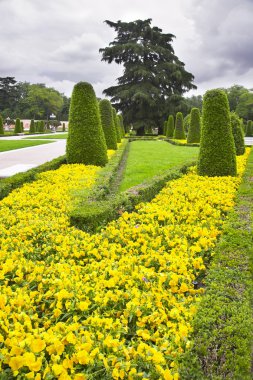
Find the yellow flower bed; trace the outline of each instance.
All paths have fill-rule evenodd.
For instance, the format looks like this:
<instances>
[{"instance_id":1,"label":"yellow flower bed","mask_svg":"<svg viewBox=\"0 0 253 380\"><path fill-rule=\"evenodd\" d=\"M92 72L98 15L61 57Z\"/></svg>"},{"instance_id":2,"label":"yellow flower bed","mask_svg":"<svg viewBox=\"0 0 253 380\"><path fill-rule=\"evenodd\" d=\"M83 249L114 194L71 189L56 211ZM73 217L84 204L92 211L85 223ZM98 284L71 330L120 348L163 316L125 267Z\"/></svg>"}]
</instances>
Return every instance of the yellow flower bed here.
<instances>
[{"instance_id":1,"label":"yellow flower bed","mask_svg":"<svg viewBox=\"0 0 253 380\"><path fill-rule=\"evenodd\" d=\"M62 380L105 379L179 379L177 361L179 356L190 344L189 337L192 319L203 291L197 277L205 271L205 263L209 260L227 212L234 204L234 196L240 181L239 177L210 178L197 176L194 169L180 179L169 182L152 202L140 204L134 213L123 213L119 220L112 222L100 233L91 236L70 226L67 215L72 189L91 186L99 168L80 165L70 165L40 175L37 181L13 192L0 203L0 224L1 242L0 265L0 372L18 379L58 379ZM238 170L242 175L248 152L238 159Z\"/></svg>"}]
</instances>

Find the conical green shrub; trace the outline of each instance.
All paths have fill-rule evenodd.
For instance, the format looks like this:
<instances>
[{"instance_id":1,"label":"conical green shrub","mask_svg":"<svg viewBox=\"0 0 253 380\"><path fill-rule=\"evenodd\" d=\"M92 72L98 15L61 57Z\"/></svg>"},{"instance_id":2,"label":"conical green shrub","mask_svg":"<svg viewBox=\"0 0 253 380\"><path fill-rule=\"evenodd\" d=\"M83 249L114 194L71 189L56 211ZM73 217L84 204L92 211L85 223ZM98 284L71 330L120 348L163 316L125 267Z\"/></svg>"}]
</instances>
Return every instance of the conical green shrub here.
<instances>
[{"instance_id":1,"label":"conical green shrub","mask_svg":"<svg viewBox=\"0 0 253 380\"><path fill-rule=\"evenodd\" d=\"M108 149L117 150L117 136L113 118L112 109L112 107L110 101L106 99L104 99L99 102L99 107L101 119L101 122L106 142L107 148Z\"/></svg>"},{"instance_id":2,"label":"conical green shrub","mask_svg":"<svg viewBox=\"0 0 253 380\"><path fill-rule=\"evenodd\" d=\"M168 120L164 121L163 128L163 135L166 136L167 132L167 121Z\"/></svg>"},{"instance_id":3,"label":"conical green shrub","mask_svg":"<svg viewBox=\"0 0 253 380\"><path fill-rule=\"evenodd\" d=\"M237 114L233 112L232 114L231 112L231 123L232 131L234 139L236 151L236 156L243 155L245 152L244 134L243 132L241 122L238 115Z\"/></svg>"},{"instance_id":4,"label":"conical green shrub","mask_svg":"<svg viewBox=\"0 0 253 380\"><path fill-rule=\"evenodd\" d=\"M30 123L29 133L31 134L35 133L35 123L33 118Z\"/></svg>"},{"instance_id":5,"label":"conical green shrub","mask_svg":"<svg viewBox=\"0 0 253 380\"><path fill-rule=\"evenodd\" d=\"M205 176L236 176L236 153L230 119L229 103L225 92L219 89L215 89L206 92L203 98L203 108L202 125L200 143L200 149L198 163L198 174Z\"/></svg>"},{"instance_id":6,"label":"conical green shrub","mask_svg":"<svg viewBox=\"0 0 253 380\"><path fill-rule=\"evenodd\" d=\"M119 125L118 115L117 117L116 109L114 107L112 108L113 114L113 119L116 131L117 138L117 142L120 143L121 141L121 135Z\"/></svg>"},{"instance_id":7,"label":"conical green shrub","mask_svg":"<svg viewBox=\"0 0 253 380\"><path fill-rule=\"evenodd\" d=\"M250 120L247 121L246 133L246 137L252 137L253 135L253 122Z\"/></svg>"},{"instance_id":8,"label":"conical green shrub","mask_svg":"<svg viewBox=\"0 0 253 380\"><path fill-rule=\"evenodd\" d=\"M3 120L1 114L0 116L0 135L3 135L4 133Z\"/></svg>"},{"instance_id":9,"label":"conical green shrub","mask_svg":"<svg viewBox=\"0 0 253 380\"><path fill-rule=\"evenodd\" d=\"M66 152L68 163L82 163L88 165L104 166L108 161L106 143L101 123L98 105L95 93L91 84L84 82L79 82L74 87L70 103L69 120L68 134Z\"/></svg>"},{"instance_id":10,"label":"conical green shrub","mask_svg":"<svg viewBox=\"0 0 253 380\"><path fill-rule=\"evenodd\" d=\"M200 141L201 123L200 112L198 108L192 108L190 116L190 124L188 133L187 138L187 143L199 143Z\"/></svg>"},{"instance_id":11,"label":"conical green shrub","mask_svg":"<svg viewBox=\"0 0 253 380\"><path fill-rule=\"evenodd\" d=\"M176 115L175 130L174 128L173 138L175 139L182 140L186 139L185 132L184 133L183 118L183 114L180 112L179 111Z\"/></svg>"},{"instance_id":12,"label":"conical green shrub","mask_svg":"<svg viewBox=\"0 0 253 380\"><path fill-rule=\"evenodd\" d=\"M125 135L125 131L123 119L123 115L121 114L118 115L120 124L121 135L122 139Z\"/></svg>"},{"instance_id":13,"label":"conical green shrub","mask_svg":"<svg viewBox=\"0 0 253 380\"><path fill-rule=\"evenodd\" d=\"M38 130L40 133L44 133L45 131L45 122L42 120L41 119L38 123Z\"/></svg>"},{"instance_id":14,"label":"conical green shrub","mask_svg":"<svg viewBox=\"0 0 253 380\"><path fill-rule=\"evenodd\" d=\"M169 115L167 123L166 137L169 138L173 138L174 132L174 119L173 115Z\"/></svg>"},{"instance_id":15,"label":"conical green shrub","mask_svg":"<svg viewBox=\"0 0 253 380\"><path fill-rule=\"evenodd\" d=\"M65 123L63 123L62 127L62 131L65 132L66 130Z\"/></svg>"},{"instance_id":16,"label":"conical green shrub","mask_svg":"<svg viewBox=\"0 0 253 380\"><path fill-rule=\"evenodd\" d=\"M14 134L15 133L21 133L22 131L21 126L21 122L19 118L17 118L15 122Z\"/></svg>"}]
</instances>

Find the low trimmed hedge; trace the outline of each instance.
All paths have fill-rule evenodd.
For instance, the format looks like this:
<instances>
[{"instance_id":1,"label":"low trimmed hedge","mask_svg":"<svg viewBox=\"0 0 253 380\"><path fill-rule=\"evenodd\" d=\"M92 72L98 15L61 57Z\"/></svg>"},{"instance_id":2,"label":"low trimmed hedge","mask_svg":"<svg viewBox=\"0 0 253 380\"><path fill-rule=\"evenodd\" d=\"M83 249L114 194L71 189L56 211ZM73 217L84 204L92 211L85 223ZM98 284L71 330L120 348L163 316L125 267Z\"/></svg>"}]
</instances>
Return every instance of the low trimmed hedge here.
<instances>
[{"instance_id":1,"label":"low trimmed hedge","mask_svg":"<svg viewBox=\"0 0 253 380\"><path fill-rule=\"evenodd\" d=\"M45 171L54 170L58 168L62 165L66 163L66 159L65 155L52 160L45 163L35 168L33 168L25 172L18 173L10 177L0 179L0 200L7 196L11 191L17 188L22 186L24 183L31 182L35 180L37 174Z\"/></svg>"},{"instance_id":2,"label":"low trimmed hedge","mask_svg":"<svg viewBox=\"0 0 253 380\"><path fill-rule=\"evenodd\" d=\"M157 194L165 185L168 181L179 178L186 173L188 168L196 163L191 162L176 168L170 169L163 174L152 178L141 184L131 188L121 193L113 193L115 192L108 193L108 196L103 198L94 197L94 191L92 195L87 194L87 198L80 205L79 201L79 207L75 207L70 216L71 224L78 228L88 232L94 232L100 229L110 221L117 218L125 211L133 211L136 205L141 202L147 202L154 198Z\"/></svg>"},{"instance_id":3,"label":"low trimmed hedge","mask_svg":"<svg viewBox=\"0 0 253 380\"><path fill-rule=\"evenodd\" d=\"M173 139L165 139L164 141L171 143L172 145L183 146L198 147L201 145L198 143L184 143L177 141L176 141Z\"/></svg>"},{"instance_id":4,"label":"low trimmed hedge","mask_svg":"<svg viewBox=\"0 0 253 380\"><path fill-rule=\"evenodd\" d=\"M252 316L253 282L252 278L253 264L252 222L253 210L253 150L251 152L245 173L237 195L236 207L229 215L220 241L215 249L215 254L207 276L205 282L206 291L198 307L198 311L194 319L192 340L192 347L184 356L181 364L180 379L193 380L210 379L214 380L229 379L242 379L247 380L252 379L251 365L252 357L252 340L253 336L252 329L253 320Z\"/></svg>"}]
</instances>

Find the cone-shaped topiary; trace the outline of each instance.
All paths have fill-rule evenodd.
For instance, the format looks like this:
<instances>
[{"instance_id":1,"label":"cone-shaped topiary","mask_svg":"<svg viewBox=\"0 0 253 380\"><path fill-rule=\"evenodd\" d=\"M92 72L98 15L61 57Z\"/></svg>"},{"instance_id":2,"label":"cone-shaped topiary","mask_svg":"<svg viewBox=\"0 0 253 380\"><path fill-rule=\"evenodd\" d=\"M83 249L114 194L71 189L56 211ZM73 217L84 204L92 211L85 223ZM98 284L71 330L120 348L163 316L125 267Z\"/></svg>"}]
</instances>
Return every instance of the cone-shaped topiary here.
<instances>
[{"instance_id":1,"label":"cone-shaped topiary","mask_svg":"<svg viewBox=\"0 0 253 380\"><path fill-rule=\"evenodd\" d=\"M203 108L202 125L200 143L200 149L198 163L198 174L206 176L236 176L236 154L230 119L229 106L227 96L223 90L215 89L206 92L203 99Z\"/></svg>"},{"instance_id":2,"label":"cone-shaped topiary","mask_svg":"<svg viewBox=\"0 0 253 380\"><path fill-rule=\"evenodd\" d=\"M42 133L44 133L45 129L45 122L42 120L41 119L38 123L38 131Z\"/></svg>"},{"instance_id":3,"label":"cone-shaped topiary","mask_svg":"<svg viewBox=\"0 0 253 380\"><path fill-rule=\"evenodd\" d=\"M29 133L33 134L34 132L35 134L35 126L34 119L32 119L30 123Z\"/></svg>"},{"instance_id":4,"label":"cone-shaped topiary","mask_svg":"<svg viewBox=\"0 0 253 380\"><path fill-rule=\"evenodd\" d=\"M120 143L121 141L121 135L120 131L118 118L117 115L115 108L112 108L113 115L113 119L114 123L117 136L117 142Z\"/></svg>"},{"instance_id":5,"label":"cone-shaped topiary","mask_svg":"<svg viewBox=\"0 0 253 380\"><path fill-rule=\"evenodd\" d=\"M112 109L112 107L110 101L106 99L104 99L99 102L99 107L101 119L101 122L105 137L107 148L108 149L117 150L117 136L113 118Z\"/></svg>"},{"instance_id":6,"label":"cone-shaped topiary","mask_svg":"<svg viewBox=\"0 0 253 380\"><path fill-rule=\"evenodd\" d=\"M15 122L14 134L15 133L21 133L22 131L21 126L21 122L19 118L17 118Z\"/></svg>"},{"instance_id":7,"label":"cone-shaped topiary","mask_svg":"<svg viewBox=\"0 0 253 380\"><path fill-rule=\"evenodd\" d=\"M91 84L84 82L79 82L74 87L71 99L69 115L69 122L67 144L66 151L68 163L82 163L88 165L104 166L108 161L106 144L101 122L98 105L95 93Z\"/></svg>"},{"instance_id":8,"label":"cone-shaped topiary","mask_svg":"<svg viewBox=\"0 0 253 380\"><path fill-rule=\"evenodd\" d=\"M231 123L232 131L234 139L236 151L236 156L243 155L245 152L244 133L243 134L242 125L238 115L237 114L233 112L232 114L231 112Z\"/></svg>"},{"instance_id":9,"label":"cone-shaped topiary","mask_svg":"<svg viewBox=\"0 0 253 380\"><path fill-rule=\"evenodd\" d=\"M123 116L124 115L120 114L118 115L120 124L121 135L122 139L125 135L125 130L123 120Z\"/></svg>"},{"instance_id":10,"label":"cone-shaped topiary","mask_svg":"<svg viewBox=\"0 0 253 380\"><path fill-rule=\"evenodd\" d=\"M173 137L174 133L174 119L173 115L169 115L167 123L166 137L171 138Z\"/></svg>"},{"instance_id":11,"label":"cone-shaped topiary","mask_svg":"<svg viewBox=\"0 0 253 380\"><path fill-rule=\"evenodd\" d=\"M192 108L191 112L190 121L190 125L187 137L187 143L198 143L200 142L200 138L201 126L200 112L198 108Z\"/></svg>"},{"instance_id":12,"label":"cone-shaped topiary","mask_svg":"<svg viewBox=\"0 0 253 380\"><path fill-rule=\"evenodd\" d=\"M175 129L174 130L173 137L174 139L183 140L186 138L184 130L183 121L183 114L180 112L179 111L176 115Z\"/></svg>"},{"instance_id":13,"label":"cone-shaped topiary","mask_svg":"<svg viewBox=\"0 0 253 380\"><path fill-rule=\"evenodd\" d=\"M25 131L24 130L24 124L22 120L20 123L21 128L21 132Z\"/></svg>"},{"instance_id":14,"label":"cone-shaped topiary","mask_svg":"<svg viewBox=\"0 0 253 380\"><path fill-rule=\"evenodd\" d=\"M253 135L253 122L250 120L247 121L246 133L246 137L252 137Z\"/></svg>"},{"instance_id":15,"label":"cone-shaped topiary","mask_svg":"<svg viewBox=\"0 0 253 380\"><path fill-rule=\"evenodd\" d=\"M167 121L168 120L164 121L163 126L163 135L166 136L167 130Z\"/></svg>"},{"instance_id":16,"label":"cone-shaped topiary","mask_svg":"<svg viewBox=\"0 0 253 380\"><path fill-rule=\"evenodd\" d=\"M65 123L63 123L62 127L62 131L65 132L66 130Z\"/></svg>"},{"instance_id":17,"label":"cone-shaped topiary","mask_svg":"<svg viewBox=\"0 0 253 380\"><path fill-rule=\"evenodd\" d=\"M0 135L3 135L4 134L3 121L1 114L0 116Z\"/></svg>"}]
</instances>

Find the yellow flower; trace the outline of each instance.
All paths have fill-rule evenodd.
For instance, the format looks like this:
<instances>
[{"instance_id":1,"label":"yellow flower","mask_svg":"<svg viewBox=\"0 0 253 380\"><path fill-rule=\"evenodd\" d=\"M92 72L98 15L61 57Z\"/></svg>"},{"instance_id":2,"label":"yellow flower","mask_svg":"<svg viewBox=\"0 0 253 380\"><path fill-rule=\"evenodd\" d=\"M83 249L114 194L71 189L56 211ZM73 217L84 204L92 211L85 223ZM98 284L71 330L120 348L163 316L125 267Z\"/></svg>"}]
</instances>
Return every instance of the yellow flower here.
<instances>
[{"instance_id":1,"label":"yellow flower","mask_svg":"<svg viewBox=\"0 0 253 380\"><path fill-rule=\"evenodd\" d=\"M46 346L45 342L43 340L39 339L34 339L31 343L30 347L33 352L37 353L42 351Z\"/></svg>"}]
</instances>

